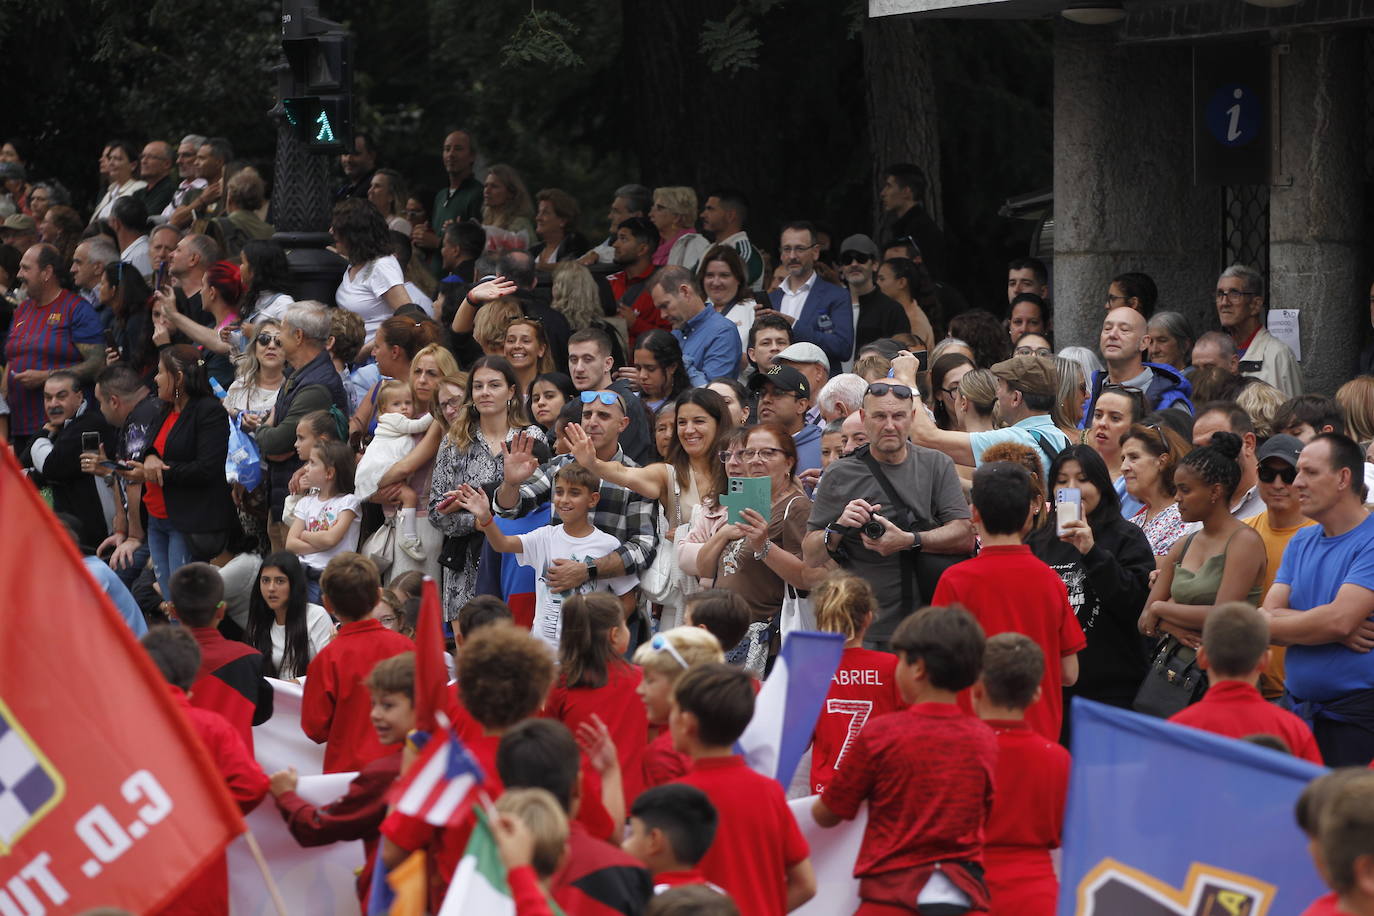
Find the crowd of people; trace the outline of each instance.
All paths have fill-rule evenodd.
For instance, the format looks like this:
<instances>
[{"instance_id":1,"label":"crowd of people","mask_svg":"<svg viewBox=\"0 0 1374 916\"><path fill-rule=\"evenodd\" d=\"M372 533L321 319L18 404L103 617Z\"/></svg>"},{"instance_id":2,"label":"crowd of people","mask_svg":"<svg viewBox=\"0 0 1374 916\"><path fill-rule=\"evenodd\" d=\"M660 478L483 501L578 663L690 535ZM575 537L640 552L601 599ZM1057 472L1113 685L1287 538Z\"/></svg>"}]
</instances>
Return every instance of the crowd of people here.
<instances>
[{"instance_id":1,"label":"crowd of people","mask_svg":"<svg viewBox=\"0 0 1374 916\"><path fill-rule=\"evenodd\" d=\"M446 185L431 197L380 162L368 136L343 155L329 230L340 273L332 303L301 299L266 212L264 179L221 138L107 144L99 161L105 188L87 218L14 140L0 148L1 429L120 610L191 706L221 712L251 753L252 727L272 713L267 677L305 680L301 728L325 749L325 772L359 772L344 799L318 809L295 796L295 773L275 773L240 800L253 805L269 791L303 845L363 838L389 868L424 849L437 908L471 828L436 829L385 807L414 717L413 642L423 577L437 579L458 682L449 716L502 799L495 827L524 914L547 913L542 887L565 913L785 913L814 895L814 870L781 786L750 771L732 751L789 631L823 629L846 639L802 781L822 827L869 810L856 870L866 913L1053 912L1074 696L1138 710L1344 768L1374 761L1374 524L1366 507L1374 432L1374 376L1358 373L1332 396L1305 393L1294 353L1265 329L1265 278L1247 265L1228 266L1214 288L1215 330L1163 309L1146 273L1105 277L1102 331L1093 346L1055 346L1050 271L1033 257L1009 263L1005 314L971 308L942 275L945 239L924 208L920 168L895 164L883 174L881 230L841 238L819 221L788 221L776 239L751 238L744 192L625 184L614 192L603 233L588 233L577 200L557 187L531 192L510 165L479 167L475 138L455 129L441 143ZM199 883L186 893L213 899L223 888Z\"/></svg>"}]
</instances>

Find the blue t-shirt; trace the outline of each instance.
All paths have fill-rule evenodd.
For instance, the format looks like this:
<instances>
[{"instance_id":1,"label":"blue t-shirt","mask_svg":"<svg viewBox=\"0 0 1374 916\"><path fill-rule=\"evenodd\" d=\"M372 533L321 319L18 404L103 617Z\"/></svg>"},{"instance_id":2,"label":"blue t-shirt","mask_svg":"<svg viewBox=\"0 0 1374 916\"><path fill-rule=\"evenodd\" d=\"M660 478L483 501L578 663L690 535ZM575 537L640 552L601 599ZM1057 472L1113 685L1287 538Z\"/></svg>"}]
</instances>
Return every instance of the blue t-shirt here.
<instances>
[{"instance_id":1,"label":"blue t-shirt","mask_svg":"<svg viewBox=\"0 0 1374 916\"><path fill-rule=\"evenodd\" d=\"M1332 602L1343 585L1352 584L1374 591L1374 514L1354 529L1336 537L1323 536L1321 525L1306 527L1294 534L1284 552L1275 582L1289 585L1292 591L1287 606L1296 610L1306 610ZM1337 642L1313 646L1295 645L1288 648L1285 658L1286 679L1289 690L1298 699L1324 702L1346 694L1374 687L1374 653L1358 653Z\"/></svg>"},{"instance_id":2,"label":"blue t-shirt","mask_svg":"<svg viewBox=\"0 0 1374 916\"><path fill-rule=\"evenodd\" d=\"M1047 415L1034 415L1020 420L1012 426L990 431L973 432L969 434L970 444L976 467L981 467L983 454L990 446L1006 442L1012 442L1032 448L1040 459L1042 467L1042 477L1047 476L1051 460L1045 449L1046 445L1055 455L1069 445L1068 437L1054 425L1053 418Z\"/></svg>"}]
</instances>

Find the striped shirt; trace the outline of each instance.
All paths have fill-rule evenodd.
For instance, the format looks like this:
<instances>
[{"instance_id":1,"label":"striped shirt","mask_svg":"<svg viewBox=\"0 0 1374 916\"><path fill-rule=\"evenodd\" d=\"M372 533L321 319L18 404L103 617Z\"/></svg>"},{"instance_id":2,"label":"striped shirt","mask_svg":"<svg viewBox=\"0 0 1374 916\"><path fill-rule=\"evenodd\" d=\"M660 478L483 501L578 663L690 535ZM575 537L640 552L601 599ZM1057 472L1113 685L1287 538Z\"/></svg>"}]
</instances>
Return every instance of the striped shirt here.
<instances>
[{"instance_id":1,"label":"striped shirt","mask_svg":"<svg viewBox=\"0 0 1374 916\"><path fill-rule=\"evenodd\" d=\"M27 299L16 309L5 348L7 368L12 374L32 369L53 370L78 364L83 360L77 344L101 345L103 338L103 327L100 319L87 301L75 292L64 290L49 305L40 306L32 299ZM45 424L42 387L30 388L10 378L9 401L11 409L11 435L17 438L35 434Z\"/></svg>"}]
</instances>

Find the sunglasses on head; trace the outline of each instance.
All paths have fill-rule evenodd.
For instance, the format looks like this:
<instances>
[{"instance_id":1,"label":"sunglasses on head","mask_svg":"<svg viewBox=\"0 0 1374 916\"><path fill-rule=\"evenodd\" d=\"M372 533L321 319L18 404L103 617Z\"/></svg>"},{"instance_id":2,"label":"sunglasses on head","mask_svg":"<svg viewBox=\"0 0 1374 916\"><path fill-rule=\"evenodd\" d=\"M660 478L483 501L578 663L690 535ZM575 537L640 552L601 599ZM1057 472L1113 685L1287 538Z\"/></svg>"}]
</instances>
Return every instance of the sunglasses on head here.
<instances>
[{"instance_id":1,"label":"sunglasses on head","mask_svg":"<svg viewBox=\"0 0 1374 916\"><path fill-rule=\"evenodd\" d=\"M619 394L613 391L596 391L588 390L580 393L580 399L583 404L591 404L599 400L603 404L608 406L617 405L621 405L621 399Z\"/></svg>"},{"instance_id":2,"label":"sunglasses on head","mask_svg":"<svg viewBox=\"0 0 1374 916\"><path fill-rule=\"evenodd\" d=\"M908 386L883 382L875 382L868 386L867 393L876 397L881 397L890 394L903 400L913 399L913 390Z\"/></svg>"},{"instance_id":3,"label":"sunglasses on head","mask_svg":"<svg viewBox=\"0 0 1374 916\"><path fill-rule=\"evenodd\" d=\"M666 652L684 669L688 669L690 666L673 644L664 634L656 634L652 639L650 645L655 651L662 652Z\"/></svg>"},{"instance_id":4,"label":"sunglasses on head","mask_svg":"<svg viewBox=\"0 0 1374 916\"><path fill-rule=\"evenodd\" d=\"M1273 483L1276 478L1281 478L1284 484L1291 485L1295 480L1297 473L1297 469L1290 466L1285 466L1281 468L1276 468L1260 465L1258 469L1258 479L1265 483Z\"/></svg>"},{"instance_id":5,"label":"sunglasses on head","mask_svg":"<svg viewBox=\"0 0 1374 916\"><path fill-rule=\"evenodd\" d=\"M854 263L867 264L872 261L872 257L865 253L854 251L846 251L841 254L839 261L840 265L847 266Z\"/></svg>"}]
</instances>

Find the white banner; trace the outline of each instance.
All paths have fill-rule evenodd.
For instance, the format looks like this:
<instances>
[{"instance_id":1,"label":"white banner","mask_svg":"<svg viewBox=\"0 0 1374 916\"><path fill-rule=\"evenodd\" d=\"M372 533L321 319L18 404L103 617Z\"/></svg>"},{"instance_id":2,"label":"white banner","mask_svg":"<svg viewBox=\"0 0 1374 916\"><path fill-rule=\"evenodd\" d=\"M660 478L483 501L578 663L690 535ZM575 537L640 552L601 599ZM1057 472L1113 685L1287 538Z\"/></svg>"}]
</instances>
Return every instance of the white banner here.
<instances>
[{"instance_id":1,"label":"white banner","mask_svg":"<svg viewBox=\"0 0 1374 916\"><path fill-rule=\"evenodd\" d=\"M859 907L858 880L852 877L853 867L857 858L867 820L867 805L861 807L856 817L833 828L820 828L811 817L811 808L816 796L790 800L789 806L804 837L810 846L812 863L815 871L817 890L814 898L793 912L792 916L830 916L853 913Z\"/></svg>"},{"instance_id":2,"label":"white banner","mask_svg":"<svg viewBox=\"0 0 1374 916\"><path fill-rule=\"evenodd\" d=\"M364 863L364 849L360 840L309 848L302 848L291 835L270 793L245 820L257 839L284 898L288 913L316 916L358 916L360 909L356 888L356 872ZM300 727L301 685L271 679L275 692L273 717L254 729L255 757L268 775L294 765L300 775L297 793L311 804L323 805L342 797L356 773L320 774L324 749L305 736ZM242 837L228 847L231 916L276 916L264 880Z\"/></svg>"}]
</instances>

